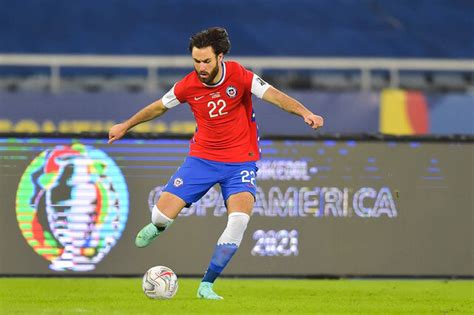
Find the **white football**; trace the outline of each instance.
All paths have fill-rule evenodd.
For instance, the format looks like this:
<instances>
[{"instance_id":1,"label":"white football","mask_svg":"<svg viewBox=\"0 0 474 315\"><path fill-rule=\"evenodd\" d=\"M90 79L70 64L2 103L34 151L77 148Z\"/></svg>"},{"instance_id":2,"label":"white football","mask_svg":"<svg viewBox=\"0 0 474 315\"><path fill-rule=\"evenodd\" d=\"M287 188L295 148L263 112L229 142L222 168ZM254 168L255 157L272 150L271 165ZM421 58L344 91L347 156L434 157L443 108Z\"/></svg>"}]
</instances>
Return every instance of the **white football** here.
<instances>
[{"instance_id":1,"label":"white football","mask_svg":"<svg viewBox=\"0 0 474 315\"><path fill-rule=\"evenodd\" d=\"M151 268L144 274L142 282L142 287L143 291L147 297L155 299L170 299L176 295L178 288L178 280L176 275L173 270L165 266L155 266Z\"/></svg>"}]
</instances>

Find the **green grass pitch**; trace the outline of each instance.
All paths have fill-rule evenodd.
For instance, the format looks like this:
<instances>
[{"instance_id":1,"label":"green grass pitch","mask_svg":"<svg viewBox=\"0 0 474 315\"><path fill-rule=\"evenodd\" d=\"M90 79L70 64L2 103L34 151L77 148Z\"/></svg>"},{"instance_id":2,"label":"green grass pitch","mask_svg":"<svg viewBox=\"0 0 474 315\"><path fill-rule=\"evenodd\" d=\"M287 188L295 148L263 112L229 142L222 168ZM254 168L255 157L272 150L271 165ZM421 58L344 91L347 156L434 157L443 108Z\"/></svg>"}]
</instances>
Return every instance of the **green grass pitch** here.
<instances>
[{"instance_id":1,"label":"green grass pitch","mask_svg":"<svg viewBox=\"0 0 474 315\"><path fill-rule=\"evenodd\" d=\"M179 279L179 291L173 300L150 300L141 292L141 279L137 278L0 278L0 314L169 314L300 314L474 314L474 281L468 280L451 281L435 280L323 280L219 279L215 285L215 290L226 298L220 301L201 301L194 296L199 283L199 279Z\"/></svg>"}]
</instances>

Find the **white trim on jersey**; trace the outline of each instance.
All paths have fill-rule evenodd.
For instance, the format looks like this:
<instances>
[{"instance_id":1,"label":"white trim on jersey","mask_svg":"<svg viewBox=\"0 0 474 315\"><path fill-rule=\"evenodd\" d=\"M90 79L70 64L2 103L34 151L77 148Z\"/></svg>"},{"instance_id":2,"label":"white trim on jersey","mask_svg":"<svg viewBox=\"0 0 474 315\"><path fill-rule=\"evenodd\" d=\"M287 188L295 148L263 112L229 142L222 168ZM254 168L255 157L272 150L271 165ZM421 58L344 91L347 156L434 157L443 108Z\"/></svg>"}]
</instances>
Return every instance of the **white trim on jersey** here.
<instances>
[{"instance_id":1,"label":"white trim on jersey","mask_svg":"<svg viewBox=\"0 0 474 315\"><path fill-rule=\"evenodd\" d=\"M162 101L165 107L169 109L176 106L180 104L180 102L177 98L174 92L175 85L162 97Z\"/></svg>"},{"instance_id":2,"label":"white trim on jersey","mask_svg":"<svg viewBox=\"0 0 474 315\"><path fill-rule=\"evenodd\" d=\"M214 84L207 84L203 82L201 82L204 86L209 87L216 87L222 84L223 83L226 76L226 66L225 62L222 62L222 68L223 70L221 79L216 83Z\"/></svg>"},{"instance_id":3,"label":"white trim on jersey","mask_svg":"<svg viewBox=\"0 0 474 315\"><path fill-rule=\"evenodd\" d=\"M258 98L262 99L264 94L271 86L271 85L266 82L259 77L258 75L254 74L253 76L251 89L251 93L258 97Z\"/></svg>"}]
</instances>

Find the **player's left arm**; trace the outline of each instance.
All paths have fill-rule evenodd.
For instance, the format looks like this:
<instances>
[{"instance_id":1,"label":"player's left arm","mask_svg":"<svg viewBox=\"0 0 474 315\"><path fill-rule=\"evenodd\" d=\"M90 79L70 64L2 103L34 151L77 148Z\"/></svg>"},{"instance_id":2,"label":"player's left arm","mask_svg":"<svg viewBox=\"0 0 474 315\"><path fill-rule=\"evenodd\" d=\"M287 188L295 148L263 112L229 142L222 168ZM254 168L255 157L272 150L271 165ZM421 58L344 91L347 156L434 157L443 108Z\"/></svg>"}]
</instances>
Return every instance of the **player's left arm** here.
<instances>
[{"instance_id":1,"label":"player's left arm","mask_svg":"<svg viewBox=\"0 0 474 315\"><path fill-rule=\"evenodd\" d=\"M299 116L303 118L305 122L314 129L320 128L324 125L324 121L323 117L315 114L308 109L300 102L277 89L272 86L270 86L263 95L262 99L270 103L275 105L284 110L288 112Z\"/></svg>"}]
</instances>

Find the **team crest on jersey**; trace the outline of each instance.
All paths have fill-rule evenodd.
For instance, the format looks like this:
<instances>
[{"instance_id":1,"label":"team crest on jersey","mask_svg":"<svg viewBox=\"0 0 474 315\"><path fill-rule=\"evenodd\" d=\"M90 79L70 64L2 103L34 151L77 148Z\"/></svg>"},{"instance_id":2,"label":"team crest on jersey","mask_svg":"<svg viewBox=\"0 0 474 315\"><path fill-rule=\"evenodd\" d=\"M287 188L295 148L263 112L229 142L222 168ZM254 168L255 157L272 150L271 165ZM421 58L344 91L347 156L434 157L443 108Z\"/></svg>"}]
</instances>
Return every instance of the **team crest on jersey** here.
<instances>
[{"instance_id":1,"label":"team crest on jersey","mask_svg":"<svg viewBox=\"0 0 474 315\"><path fill-rule=\"evenodd\" d=\"M176 178L174 181L173 185L176 187L180 187L184 182L181 178Z\"/></svg>"},{"instance_id":2,"label":"team crest on jersey","mask_svg":"<svg viewBox=\"0 0 474 315\"><path fill-rule=\"evenodd\" d=\"M237 89L233 86L228 86L226 90L226 94L231 98L233 98L237 96Z\"/></svg>"}]
</instances>

